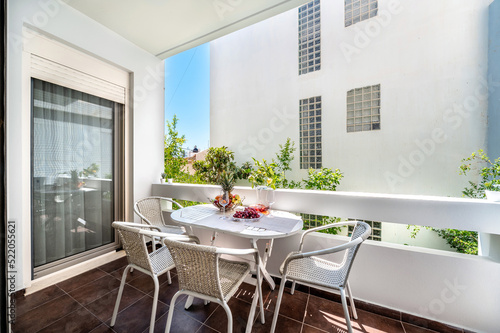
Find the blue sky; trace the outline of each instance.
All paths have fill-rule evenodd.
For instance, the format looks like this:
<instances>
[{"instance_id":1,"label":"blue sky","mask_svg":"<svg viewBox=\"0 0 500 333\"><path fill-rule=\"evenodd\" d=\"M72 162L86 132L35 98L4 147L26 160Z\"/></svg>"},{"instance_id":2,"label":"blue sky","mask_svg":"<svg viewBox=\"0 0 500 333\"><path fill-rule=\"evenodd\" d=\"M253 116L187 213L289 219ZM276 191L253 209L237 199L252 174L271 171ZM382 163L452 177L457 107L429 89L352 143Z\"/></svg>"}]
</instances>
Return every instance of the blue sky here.
<instances>
[{"instance_id":1,"label":"blue sky","mask_svg":"<svg viewBox=\"0 0 500 333\"><path fill-rule=\"evenodd\" d=\"M209 122L210 100L210 65L209 44L207 43L173 56L166 59L165 64L165 119L171 121L175 113L179 119L177 129L180 135L184 134L187 140L184 147L188 147L192 150L195 144L201 150L209 148L209 137L210 126Z\"/></svg>"}]
</instances>

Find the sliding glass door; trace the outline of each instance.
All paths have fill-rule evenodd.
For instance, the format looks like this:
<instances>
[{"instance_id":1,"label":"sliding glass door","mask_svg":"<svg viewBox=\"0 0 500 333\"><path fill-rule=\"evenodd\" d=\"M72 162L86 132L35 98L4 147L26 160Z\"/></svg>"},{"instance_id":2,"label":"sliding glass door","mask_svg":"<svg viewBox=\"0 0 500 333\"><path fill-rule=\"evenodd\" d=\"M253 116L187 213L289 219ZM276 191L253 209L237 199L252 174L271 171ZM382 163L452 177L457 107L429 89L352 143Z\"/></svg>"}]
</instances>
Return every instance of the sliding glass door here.
<instances>
[{"instance_id":1,"label":"sliding glass door","mask_svg":"<svg viewBox=\"0 0 500 333\"><path fill-rule=\"evenodd\" d=\"M114 242L114 233L111 223L115 218L117 201L115 180L119 179L116 171L119 159L120 121L124 108L122 104L37 79L32 79L32 179L32 243L34 268L46 265Z\"/></svg>"}]
</instances>

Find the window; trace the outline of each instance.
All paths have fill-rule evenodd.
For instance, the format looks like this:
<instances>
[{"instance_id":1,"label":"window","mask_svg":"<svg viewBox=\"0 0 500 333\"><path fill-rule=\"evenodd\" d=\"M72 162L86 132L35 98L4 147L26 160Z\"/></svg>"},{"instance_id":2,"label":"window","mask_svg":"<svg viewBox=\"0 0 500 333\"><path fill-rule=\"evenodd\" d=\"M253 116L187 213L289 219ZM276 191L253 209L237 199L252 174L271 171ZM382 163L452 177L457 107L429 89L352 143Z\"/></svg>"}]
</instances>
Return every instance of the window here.
<instances>
[{"instance_id":1,"label":"window","mask_svg":"<svg viewBox=\"0 0 500 333\"><path fill-rule=\"evenodd\" d=\"M321 33L320 22L320 0L314 0L300 7L299 6L298 19L298 34L299 52L298 56L299 62L299 75L319 70L321 69L321 52L320 37Z\"/></svg>"},{"instance_id":2,"label":"window","mask_svg":"<svg viewBox=\"0 0 500 333\"><path fill-rule=\"evenodd\" d=\"M111 224L115 219L114 208L114 140L116 136L115 126L123 111L123 105L115 102L37 79L32 78L32 190L33 256L34 267L38 267L94 248L114 242L114 231Z\"/></svg>"},{"instance_id":3,"label":"window","mask_svg":"<svg viewBox=\"0 0 500 333\"><path fill-rule=\"evenodd\" d=\"M299 121L300 131L300 168L303 169L310 169L308 168L319 169L322 167L322 141L321 137L322 133L321 128L321 96L317 96L300 100L300 117Z\"/></svg>"},{"instance_id":4,"label":"window","mask_svg":"<svg viewBox=\"0 0 500 333\"><path fill-rule=\"evenodd\" d=\"M377 15L378 9L378 0L345 0L345 27L355 24L361 21L366 20Z\"/></svg>"},{"instance_id":5,"label":"window","mask_svg":"<svg viewBox=\"0 0 500 333\"><path fill-rule=\"evenodd\" d=\"M368 239L376 241L382 241L382 222L372 221L361 220L357 219L358 221L362 221L370 225L371 229L371 234ZM353 230L353 226L349 226L348 229L348 236L350 237L352 234ZM351 221L355 219L349 219Z\"/></svg>"},{"instance_id":6,"label":"window","mask_svg":"<svg viewBox=\"0 0 500 333\"><path fill-rule=\"evenodd\" d=\"M376 85L360 88L352 89L347 92L347 132L354 132L376 130L380 130L380 84Z\"/></svg>"}]
</instances>

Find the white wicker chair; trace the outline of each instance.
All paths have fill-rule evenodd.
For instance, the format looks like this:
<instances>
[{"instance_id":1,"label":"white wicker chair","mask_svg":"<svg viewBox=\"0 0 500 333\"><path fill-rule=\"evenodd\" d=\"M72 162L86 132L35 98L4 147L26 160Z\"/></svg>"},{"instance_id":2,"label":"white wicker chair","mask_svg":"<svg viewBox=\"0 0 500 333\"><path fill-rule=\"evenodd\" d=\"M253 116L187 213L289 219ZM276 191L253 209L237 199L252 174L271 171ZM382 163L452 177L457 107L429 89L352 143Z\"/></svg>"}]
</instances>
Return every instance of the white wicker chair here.
<instances>
[{"instance_id":1,"label":"white wicker chair","mask_svg":"<svg viewBox=\"0 0 500 333\"><path fill-rule=\"evenodd\" d=\"M146 241L145 237L156 237L163 239L168 236L179 240L199 242L198 238L194 236L190 236L160 233L158 228L150 225L124 222L115 222L111 225L117 230L129 263L123 273L119 291L115 305L111 322L112 328L115 324L118 311L128 271L132 269L136 269L152 277L155 285L154 297L149 332L152 333L154 329L155 318L158 299L159 287L158 277L167 272L168 279L168 283L171 284L170 270L175 267L174 262L170 253L166 247L162 247L149 253L146 245ZM145 230L144 229L158 230L157 231Z\"/></svg>"},{"instance_id":2,"label":"white wicker chair","mask_svg":"<svg viewBox=\"0 0 500 333\"><path fill-rule=\"evenodd\" d=\"M161 205L162 201L166 201L170 202L174 205L178 206L180 208L184 207L172 199L162 197L152 196L154 197L149 197L138 200L134 205L134 211L142 220L146 224L155 226L159 228L161 232L173 234L187 234L186 229L180 226L166 224L164 218ZM157 243L153 237L153 248Z\"/></svg>"},{"instance_id":3,"label":"white wicker chair","mask_svg":"<svg viewBox=\"0 0 500 333\"><path fill-rule=\"evenodd\" d=\"M170 251L177 268L179 287L180 290L174 295L171 301L165 332L170 332L174 309L176 300L180 295L184 294L220 304L226 312L228 319L227 333L231 333L233 328L232 313L227 303L236 291L250 271L250 264L247 262L231 261L219 257L223 254L235 255L240 256L253 254L255 259L257 275L256 297L258 297L260 308L262 324L264 321L264 315L260 272L258 268L260 258L257 249L231 249L184 243L170 239L165 239L164 242L166 246Z\"/></svg>"},{"instance_id":4,"label":"white wicker chair","mask_svg":"<svg viewBox=\"0 0 500 333\"><path fill-rule=\"evenodd\" d=\"M349 333L352 333L352 328L350 320L344 288L346 288L349 298L354 319L358 319L350 287L348 281L349 273L355 257L361 243L368 238L371 232L371 228L367 223L358 221L350 221L348 222L334 223L307 230L302 234L298 252L291 252L280 267L280 273L282 274L280 287L276 306L271 329L271 333L274 333L278 316L285 284L287 280L294 281L291 290L291 294L294 293L296 281L301 282L307 285L317 286L339 290L347 326ZM316 251L306 252L302 252L305 237L311 232L334 227L348 226L350 225L355 226L350 241L344 244L334 247ZM341 263L337 263L318 257L320 256L335 253L335 252L345 251L343 259Z\"/></svg>"}]
</instances>

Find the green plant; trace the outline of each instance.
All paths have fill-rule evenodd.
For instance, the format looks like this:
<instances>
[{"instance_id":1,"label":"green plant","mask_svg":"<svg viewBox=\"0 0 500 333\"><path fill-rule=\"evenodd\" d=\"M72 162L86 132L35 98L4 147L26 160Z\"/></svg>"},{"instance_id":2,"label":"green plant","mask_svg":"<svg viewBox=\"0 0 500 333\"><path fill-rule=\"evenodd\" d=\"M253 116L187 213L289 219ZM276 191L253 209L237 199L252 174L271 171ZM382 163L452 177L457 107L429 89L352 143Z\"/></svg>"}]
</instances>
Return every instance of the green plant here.
<instances>
[{"instance_id":1,"label":"green plant","mask_svg":"<svg viewBox=\"0 0 500 333\"><path fill-rule=\"evenodd\" d=\"M221 174L219 182L223 191L230 192L233 190L235 181L234 176L234 174L223 171Z\"/></svg>"},{"instance_id":2,"label":"green plant","mask_svg":"<svg viewBox=\"0 0 500 333\"><path fill-rule=\"evenodd\" d=\"M86 168L83 169L79 174L84 177L94 177L96 176L98 171L99 171L99 165L95 163L92 163L91 165Z\"/></svg>"},{"instance_id":3,"label":"green plant","mask_svg":"<svg viewBox=\"0 0 500 333\"><path fill-rule=\"evenodd\" d=\"M324 190L335 191L337 186L340 184L340 181L343 177L343 175L338 168L334 170L324 167L319 170L309 169L308 172L308 178L303 181L305 188L307 189Z\"/></svg>"},{"instance_id":4,"label":"green plant","mask_svg":"<svg viewBox=\"0 0 500 333\"><path fill-rule=\"evenodd\" d=\"M252 188L258 186L267 186L276 189L276 185L280 184L281 180L280 175L275 172L277 165L275 162L268 163L264 158L262 162L257 160L253 157L254 163L254 167L250 173L248 180L252 185Z\"/></svg>"},{"instance_id":5,"label":"green plant","mask_svg":"<svg viewBox=\"0 0 500 333\"><path fill-rule=\"evenodd\" d=\"M468 181L470 186L465 188L462 192L464 196L475 198L485 198L485 190L499 190L500 182L500 157L499 157L493 161L486 155L482 149L474 152L467 158L462 159L463 164L460 167L460 175L468 175L475 170L478 170L480 178L480 182Z\"/></svg>"},{"instance_id":6,"label":"green plant","mask_svg":"<svg viewBox=\"0 0 500 333\"><path fill-rule=\"evenodd\" d=\"M206 155L205 160L199 161L195 161L193 164L193 169L195 170L195 174L202 180L208 183L216 184L220 184L220 178L223 172L232 174L235 179L243 179L248 170L243 168L249 167L245 163L242 168L239 168L234 161L234 152L230 151L227 147L223 146L221 147L210 147Z\"/></svg>"},{"instance_id":7,"label":"green plant","mask_svg":"<svg viewBox=\"0 0 500 333\"><path fill-rule=\"evenodd\" d=\"M288 137L284 145L279 145L280 149L278 153L276 153L276 160L272 160L276 165L275 172L281 176L277 180L276 186L280 188L291 188L291 189L300 187L300 182L296 182L292 180L288 180L286 177L286 172L292 170L291 165L294 158L294 153L296 150L295 143Z\"/></svg>"},{"instance_id":8,"label":"green plant","mask_svg":"<svg viewBox=\"0 0 500 333\"><path fill-rule=\"evenodd\" d=\"M180 136L177 130L178 119L175 114L171 123L167 119L167 133L164 139L164 173L166 174L166 178L176 178L183 173L183 169L187 163L184 157L184 152L182 146L186 140L184 135Z\"/></svg>"}]
</instances>

